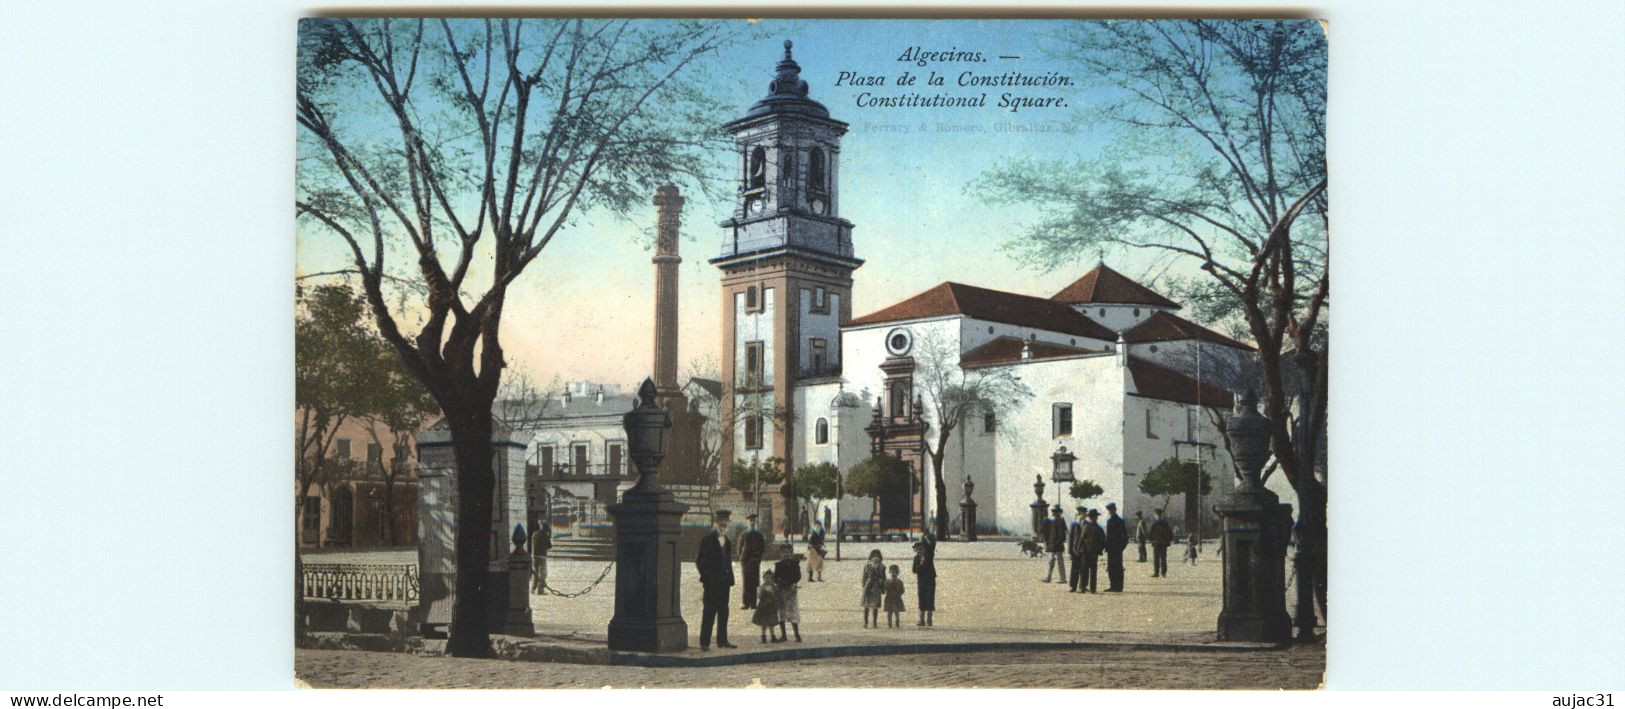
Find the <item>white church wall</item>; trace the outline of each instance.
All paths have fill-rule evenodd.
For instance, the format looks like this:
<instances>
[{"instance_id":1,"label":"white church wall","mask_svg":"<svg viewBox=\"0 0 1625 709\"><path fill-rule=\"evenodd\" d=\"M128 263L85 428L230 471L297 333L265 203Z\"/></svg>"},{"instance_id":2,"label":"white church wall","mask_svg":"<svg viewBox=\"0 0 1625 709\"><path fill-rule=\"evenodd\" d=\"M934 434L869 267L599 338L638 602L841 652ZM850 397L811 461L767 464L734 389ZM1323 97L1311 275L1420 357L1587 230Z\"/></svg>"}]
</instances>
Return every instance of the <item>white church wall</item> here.
<instances>
[{"instance_id":1,"label":"white church wall","mask_svg":"<svg viewBox=\"0 0 1625 709\"><path fill-rule=\"evenodd\" d=\"M996 505L998 460L1001 450L1001 437L1009 438L1003 434L986 431L984 422L979 415L953 432L944 457L944 472L950 517L958 517L961 513L960 501L964 498L963 482L968 474L974 485L972 499L977 502L979 526L997 525ZM934 504L934 495L929 501Z\"/></svg>"},{"instance_id":2,"label":"white church wall","mask_svg":"<svg viewBox=\"0 0 1625 709\"><path fill-rule=\"evenodd\" d=\"M1160 499L1139 493L1138 485L1149 470L1170 457L1196 462L1199 449L1203 469L1212 478L1212 494L1202 496L1201 508L1210 509L1215 499L1234 490L1234 470L1220 433L1212 421L1209 412L1188 404L1134 396L1129 396L1125 405L1124 460L1125 496L1120 503L1120 512L1131 517L1135 510L1144 511L1148 517L1162 504ZM1167 513L1170 519L1184 523L1184 500L1182 494L1171 497ZM1217 533L1217 526L1204 526L1204 533ZM1148 415L1152 437L1147 435ZM1198 442L1212 445L1198 447ZM1195 411L1195 419L1189 417Z\"/></svg>"},{"instance_id":3,"label":"white church wall","mask_svg":"<svg viewBox=\"0 0 1625 709\"><path fill-rule=\"evenodd\" d=\"M794 391L794 409L799 416L792 445L794 451L792 467L826 462L837 465L843 475L856 463L869 457L870 439L864 428L870 421L872 409L868 398L857 392L860 405L832 409L830 403L843 390L840 381L799 386ZM839 509L844 519L853 520L867 519L873 502L869 499L847 496ZM827 507L833 520L836 514L836 501L830 500L823 503L813 512L821 520ZM816 429L819 418L828 424L828 440L822 444L817 443Z\"/></svg>"},{"instance_id":4,"label":"white church wall","mask_svg":"<svg viewBox=\"0 0 1625 709\"><path fill-rule=\"evenodd\" d=\"M882 391L885 375L879 368L881 363L892 356L887 350L885 340L892 331L900 328L909 332L913 338L914 346L907 356L917 356L922 338L935 337L953 347L959 347L959 316L895 323L885 323L846 329L842 331L841 344L844 364L842 371L848 391L868 390L872 392Z\"/></svg>"},{"instance_id":5,"label":"white church wall","mask_svg":"<svg viewBox=\"0 0 1625 709\"><path fill-rule=\"evenodd\" d=\"M1011 432L997 443L995 510L979 510L983 516L993 511L999 527L1018 534L1031 533L1029 504L1033 499L1034 476L1041 475L1046 485L1045 500L1053 505L1058 501L1068 510L1074 502L1051 481L1053 466L1051 457L1062 444L1077 457L1074 466L1075 479L1092 479L1104 487L1108 498L1122 497L1122 484L1125 369L1118 366L1115 356L1104 355L1059 360L1037 361L1014 366L1023 383L1032 391L1033 397L1007 417ZM1055 404L1072 405L1073 428L1071 436L1054 436L1052 428Z\"/></svg>"}]
</instances>

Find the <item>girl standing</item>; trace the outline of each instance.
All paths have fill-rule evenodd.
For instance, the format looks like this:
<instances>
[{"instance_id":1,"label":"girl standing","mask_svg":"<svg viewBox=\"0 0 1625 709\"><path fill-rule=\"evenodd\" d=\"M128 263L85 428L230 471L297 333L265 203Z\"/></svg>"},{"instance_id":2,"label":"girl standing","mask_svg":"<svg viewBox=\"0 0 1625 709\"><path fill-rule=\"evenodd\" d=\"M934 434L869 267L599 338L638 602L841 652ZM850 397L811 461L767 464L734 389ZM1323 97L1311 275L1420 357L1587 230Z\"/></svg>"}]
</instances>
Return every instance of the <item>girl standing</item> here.
<instances>
[{"instance_id":1,"label":"girl standing","mask_svg":"<svg viewBox=\"0 0 1625 709\"><path fill-rule=\"evenodd\" d=\"M880 550L875 549L870 552L862 574L862 602L864 613L864 628L870 627L870 618L873 617L873 627L878 628L886 573Z\"/></svg>"},{"instance_id":2,"label":"girl standing","mask_svg":"<svg viewBox=\"0 0 1625 709\"><path fill-rule=\"evenodd\" d=\"M773 571L763 571L761 583L758 589L757 602L751 621L761 628L761 643L767 643L774 627L780 625L779 608L779 593ZM776 635L772 635L772 642L780 642L781 638Z\"/></svg>"},{"instance_id":3,"label":"girl standing","mask_svg":"<svg viewBox=\"0 0 1625 709\"><path fill-rule=\"evenodd\" d=\"M890 577L886 582L884 589L884 607L889 628L901 626L900 614L906 609L903 601L904 585L900 578L900 567L894 564L889 567Z\"/></svg>"}]
</instances>

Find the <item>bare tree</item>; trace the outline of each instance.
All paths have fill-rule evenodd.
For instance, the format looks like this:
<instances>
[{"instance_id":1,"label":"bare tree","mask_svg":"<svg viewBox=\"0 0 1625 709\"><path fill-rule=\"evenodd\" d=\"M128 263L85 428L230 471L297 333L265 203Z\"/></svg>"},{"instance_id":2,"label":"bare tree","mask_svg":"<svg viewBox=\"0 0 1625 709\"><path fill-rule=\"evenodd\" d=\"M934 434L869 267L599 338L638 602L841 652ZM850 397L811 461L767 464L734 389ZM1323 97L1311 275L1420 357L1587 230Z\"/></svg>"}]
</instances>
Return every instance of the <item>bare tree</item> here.
<instances>
[{"instance_id":1,"label":"bare tree","mask_svg":"<svg viewBox=\"0 0 1625 709\"><path fill-rule=\"evenodd\" d=\"M1325 588L1325 484L1316 474L1327 410L1327 342L1321 325L1329 304L1327 173L1325 155L1326 45L1322 28L1314 21L1089 21L1070 25L1057 38L1059 55L1077 63L1080 75L1097 82L1102 100L1092 104L1091 116L1119 130L1119 140L1097 160L1013 162L985 176L976 187L989 199L1039 206L1044 217L1011 247L1031 262L1051 267L1112 248L1142 249L1188 260L1213 280L1206 292L1244 321L1258 351L1265 415L1271 420L1270 443L1275 462L1297 492L1300 530L1316 587Z\"/></svg>"},{"instance_id":2,"label":"bare tree","mask_svg":"<svg viewBox=\"0 0 1625 709\"><path fill-rule=\"evenodd\" d=\"M995 426L1002 426L1007 414L1033 395L1010 367L988 367L967 371L960 366L960 353L957 346L933 330L928 330L918 337L915 348L916 382L922 393L923 403L931 414L929 422L935 437L927 436L926 449L931 462L934 478L937 539L947 538L950 519L947 489L943 468L950 436L966 422L987 414L993 414Z\"/></svg>"},{"instance_id":3,"label":"bare tree","mask_svg":"<svg viewBox=\"0 0 1625 709\"><path fill-rule=\"evenodd\" d=\"M558 19L434 20L306 19L300 27L296 108L300 145L296 209L302 227L338 236L360 278L379 332L445 413L458 472L456 557L463 560L491 558L493 411L505 362L499 332L508 289L545 248L587 210L627 214L659 183L707 172L707 149L721 141L706 132L721 113L702 86L673 80L722 44L739 25L719 22ZM457 656L489 656L492 619L482 604L488 574L459 563L448 653ZM426 291L401 311L385 300L385 277L413 272ZM424 317L416 333L401 328L409 313Z\"/></svg>"}]
</instances>

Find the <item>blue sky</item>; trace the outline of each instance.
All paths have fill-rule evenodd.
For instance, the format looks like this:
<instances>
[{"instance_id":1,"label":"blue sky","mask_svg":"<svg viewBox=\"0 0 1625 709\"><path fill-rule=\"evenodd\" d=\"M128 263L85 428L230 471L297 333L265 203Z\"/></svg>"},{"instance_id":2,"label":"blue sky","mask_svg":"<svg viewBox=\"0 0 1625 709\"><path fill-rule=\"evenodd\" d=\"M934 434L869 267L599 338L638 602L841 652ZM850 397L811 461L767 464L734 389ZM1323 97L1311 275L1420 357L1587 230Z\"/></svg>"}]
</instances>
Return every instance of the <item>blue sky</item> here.
<instances>
[{"instance_id":1,"label":"blue sky","mask_svg":"<svg viewBox=\"0 0 1625 709\"><path fill-rule=\"evenodd\" d=\"M842 216L853 222L855 251L868 262L855 273L853 316L876 310L946 280L1048 297L1094 265L1097 254L1080 254L1077 262L1046 272L1023 268L999 249L1032 219L1022 206L992 207L967 194L966 185L1007 157L1093 156L1110 140L1103 127L1087 123L1082 114L1093 100L1075 66L1045 58L1045 37L1060 27L1061 21L917 20L767 20L755 24L756 36L713 58L705 67L737 117L764 94L788 38L812 96L851 127L843 141L840 165ZM653 205L629 215L589 213L554 241L511 290L502 335L510 363L544 381L552 376L631 384L649 372L653 274L646 242L656 214ZM717 353L719 345L719 272L705 262L717 253L731 204L690 191L684 214L680 355L684 363ZM962 89L952 84L965 69L990 74L1016 69L1029 74L1070 73L1076 85L1030 89ZM990 94L986 108L923 108L857 107L859 94L891 95L908 91L963 95ZM341 267L342 254L333 235L306 230L300 234L300 267L303 273ZM1107 254L1109 264L1134 278L1150 278L1167 266L1147 253ZM1011 110L994 105L1004 90L1062 97L1069 107ZM897 60L912 45L928 51L980 52L987 61L918 64ZM842 71L886 78L886 87L836 86ZM892 85L905 69L919 77L917 86L905 89ZM733 170L731 154L718 154L715 168L725 176ZM932 69L948 79L943 90L924 86Z\"/></svg>"}]
</instances>

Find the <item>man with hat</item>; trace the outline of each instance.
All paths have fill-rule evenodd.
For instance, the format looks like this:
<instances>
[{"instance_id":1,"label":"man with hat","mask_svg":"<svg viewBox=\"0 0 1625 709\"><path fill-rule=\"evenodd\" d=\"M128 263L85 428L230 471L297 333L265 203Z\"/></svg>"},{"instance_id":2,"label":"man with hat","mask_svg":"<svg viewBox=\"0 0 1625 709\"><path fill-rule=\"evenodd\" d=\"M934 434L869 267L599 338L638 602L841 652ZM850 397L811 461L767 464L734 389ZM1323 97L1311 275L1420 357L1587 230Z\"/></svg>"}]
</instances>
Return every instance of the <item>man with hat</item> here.
<instances>
[{"instance_id":1,"label":"man with hat","mask_svg":"<svg viewBox=\"0 0 1625 709\"><path fill-rule=\"evenodd\" d=\"M1154 577L1167 577L1167 551L1173 540L1173 532L1170 525L1164 518L1164 511L1159 508L1154 511L1156 519L1150 526L1150 539L1153 550Z\"/></svg>"},{"instance_id":2,"label":"man with hat","mask_svg":"<svg viewBox=\"0 0 1625 709\"><path fill-rule=\"evenodd\" d=\"M1097 522L1099 515L1098 510L1091 509L1087 513L1088 520L1083 526L1082 544L1084 553L1083 560L1084 569L1080 577L1079 592L1096 593L1098 584L1098 559L1106 544L1105 533Z\"/></svg>"},{"instance_id":3,"label":"man with hat","mask_svg":"<svg viewBox=\"0 0 1625 709\"><path fill-rule=\"evenodd\" d=\"M757 527L758 515L753 513L746 516L749 528L739 539L739 558L742 581L743 609L752 609L757 607L757 594L761 573L761 564L765 548L765 537Z\"/></svg>"},{"instance_id":4,"label":"man with hat","mask_svg":"<svg viewBox=\"0 0 1625 709\"><path fill-rule=\"evenodd\" d=\"M703 587L703 605L700 635L700 648L708 651L714 624L718 648L732 648L736 646L728 642L729 590L735 582L732 563L733 550L731 542L725 534L731 515L730 510L720 509L714 512L713 518L714 526L710 533L701 538L695 565Z\"/></svg>"},{"instance_id":5,"label":"man with hat","mask_svg":"<svg viewBox=\"0 0 1625 709\"><path fill-rule=\"evenodd\" d=\"M1067 583L1067 573L1065 557L1067 538L1067 526L1063 517L1063 510L1058 504L1052 508L1052 517L1046 521L1042 531L1046 551L1050 556L1046 578L1042 580L1047 583L1054 578L1057 583ZM1059 567L1059 578L1055 578L1054 573Z\"/></svg>"},{"instance_id":6,"label":"man with hat","mask_svg":"<svg viewBox=\"0 0 1625 709\"><path fill-rule=\"evenodd\" d=\"M1069 579L1069 592L1078 592L1083 573L1084 545L1085 527L1087 523L1087 508L1081 505L1076 508L1076 519L1071 525L1068 536L1068 552L1072 562L1072 573Z\"/></svg>"},{"instance_id":7,"label":"man with hat","mask_svg":"<svg viewBox=\"0 0 1625 709\"><path fill-rule=\"evenodd\" d=\"M1106 544L1107 568L1109 583L1108 592L1123 592L1124 578L1123 553L1129 542L1126 521L1118 515L1115 502L1108 502L1106 506L1109 516L1106 528Z\"/></svg>"}]
</instances>

